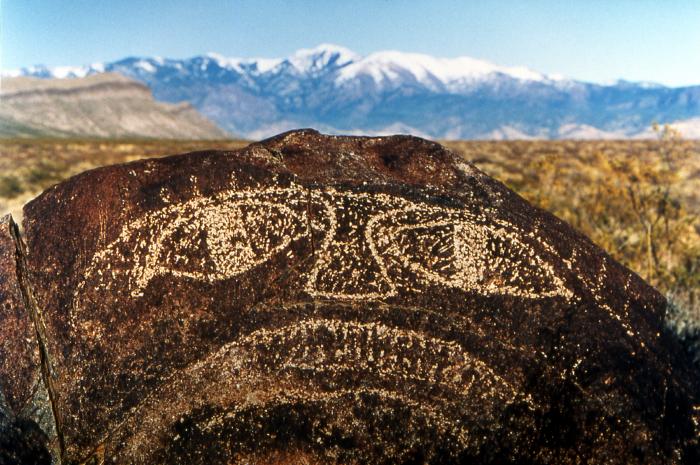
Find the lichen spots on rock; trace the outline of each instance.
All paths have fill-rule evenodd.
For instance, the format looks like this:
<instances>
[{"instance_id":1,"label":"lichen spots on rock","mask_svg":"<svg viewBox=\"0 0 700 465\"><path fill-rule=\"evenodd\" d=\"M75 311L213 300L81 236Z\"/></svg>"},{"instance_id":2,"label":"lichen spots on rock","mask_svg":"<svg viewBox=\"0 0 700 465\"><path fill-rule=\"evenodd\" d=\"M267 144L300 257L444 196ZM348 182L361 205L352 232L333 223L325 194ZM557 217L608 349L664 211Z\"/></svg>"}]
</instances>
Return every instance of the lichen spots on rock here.
<instances>
[{"instance_id":1,"label":"lichen spots on rock","mask_svg":"<svg viewBox=\"0 0 700 465\"><path fill-rule=\"evenodd\" d=\"M686 370L671 340L660 336L664 299L576 232L523 200L437 144L410 137L365 138L325 136L310 130L287 133L236 152L205 152L103 168L58 185L27 206L25 216L29 279L44 319L46 344L55 392L55 409L65 441L65 459L71 462L138 463L251 463L302 459L312 463L679 463L697 456L698 376Z\"/></svg>"}]
</instances>

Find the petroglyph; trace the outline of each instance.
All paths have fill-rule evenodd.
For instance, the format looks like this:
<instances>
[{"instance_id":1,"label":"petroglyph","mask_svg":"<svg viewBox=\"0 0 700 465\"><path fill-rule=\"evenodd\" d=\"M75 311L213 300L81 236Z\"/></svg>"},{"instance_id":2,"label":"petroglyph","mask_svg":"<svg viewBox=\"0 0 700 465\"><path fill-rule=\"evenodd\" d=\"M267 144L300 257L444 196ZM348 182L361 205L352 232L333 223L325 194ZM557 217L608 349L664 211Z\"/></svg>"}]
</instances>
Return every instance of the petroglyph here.
<instances>
[{"instance_id":1,"label":"petroglyph","mask_svg":"<svg viewBox=\"0 0 700 465\"><path fill-rule=\"evenodd\" d=\"M362 323L323 319L311 319L273 330L260 329L231 345L237 347L266 347L268 351L250 351L255 353L252 363L268 367L276 371L290 369L326 372L326 376L345 370L362 371L364 377L372 375L388 379L395 383L422 381L434 385L441 385L459 395L497 398L499 402L509 403L518 392L510 383L498 375L487 365L466 352L457 343L437 339L418 332L399 329L376 323ZM281 354L276 351L276 347L289 347L293 349ZM313 341L323 341L322 345Z\"/></svg>"},{"instance_id":2,"label":"petroglyph","mask_svg":"<svg viewBox=\"0 0 700 465\"><path fill-rule=\"evenodd\" d=\"M465 403L477 403L480 418L515 402L532 403L531 397L520 390L522 379L510 372L506 379L472 353L464 349L459 343L433 336L428 333L399 328L376 322L345 321L328 318L309 318L273 328L263 328L240 337L179 372L130 414L121 427L132 433L137 430L139 435L168 434L154 427L162 421L163 412L175 410L184 416L202 404L227 406L224 417L231 418L254 407L273 408L282 404L327 404L346 396L372 394L378 404L394 403L408 407L440 424L443 433L457 433L462 445L467 443L469 430L465 424L455 424L453 407ZM203 396L194 398L183 398L176 395L182 385L200 385ZM111 437L105 436L101 441L119 442L121 431ZM207 420L207 428L220 421L218 416ZM138 447L150 444L145 440L136 440L131 443ZM318 380L327 388L319 389Z\"/></svg>"},{"instance_id":3,"label":"petroglyph","mask_svg":"<svg viewBox=\"0 0 700 465\"><path fill-rule=\"evenodd\" d=\"M197 197L181 204L172 205L146 215L125 226L117 239L93 257L86 271L86 279L78 285L78 292L91 280L97 289L111 290L122 279L126 279L131 297L138 297L154 277L164 275L213 282L236 276L264 262L307 233L306 218L291 208L301 204L303 191L298 188L274 188L258 191L226 191L212 197Z\"/></svg>"},{"instance_id":4,"label":"petroglyph","mask_svg":"<svg viewBox=\"0 0 700 465\"><path fill-rule=\"evenodd\" d=\"M519 240L516 227L498 222L485 222L463 210L445 209L403 201L400 208L391 209L370 219L367 228L367 241L380 262L385 275L396 276L401 287L411 289L421 282L441 285L488 295L501 294L532 298L559 296L570 298L573 294L554 273L552 267L531 248ZM555 255L549 258L559 258Z\"/></svg>"},{"instance_id":5,"label":"petroglyph","mask_svg":"<svg viewBox=\"0 0 700 465\"><path fill-rule=\"evenodd\" d=\"M25 208L26 252L19 248L23 292L38 317L41 351L64 462L116 464L185 463L266 463L280 451L294 464L312 456L317 463L698 463L697 410L700 381L680 357L681 351L663 333L664 298L567 225L535 207L435 143L409 137L364 138L324 136L312 131L295 131L234 152L201 152L104 168L79 175L46 191Z\"/></svg>"},{"instance_id":6,"label":"petroglyph","mask_svg":"<svg viewBox=\"0 0 700 465\"><path fill-rule=\"evenodd\" d=\"M448 406L464 402L480 402L480 415L485 415L489 405L506 406L516 399L532 402L530 397L522 393L510 382L497 374L485 363L467 352L458 344L414 331L396 328L376 323L351 322L329 319L309 319L272 329L260 329L223 346L214 353L184 370L163 391L170 393L178 392L177 386L205 378L208 382L201 388L207 392L206 397L187 399L156 395L149 399L124 423L124 427L142 439L132 441L133 447L119 452L130 457L138 456L140 448L150 443L145 438L154 434L166 435L165 431L157 431L160 415L176 404L181 415L195 410L203 400L212 405L228 405L232 396L238 401L220 415L208 418L202 429L216 431L226 419L232 419L249 409L257 407L275 408L281 405L318 404L324 405L336 402L356 402L357 396L370 395L376 398L378 403L403 405L426 417L445 434L454 433L462 446L468 442L469 432L464 425L455 425ZM403 393L410 384L418 390L433 385L430 403L421 402ZM319 390L312 381L318 379L335 382L333 390ZM352 389L341 381L348 373L352 373L351 379L357 381ZM276 380L263 390L259 387L272 377ZM112 438L104 437L105 441L118 442L120 431Z\"/></svg>"},{"instance_id":7,"label":"petroglyph","mask_svg":"<svg viewBox=\"0 0 700 465\"><path fill-rule=\"evenodd\" d=\"M378 257L364 234L367 221L377 211L391 206L381 203L377 196L363 193L341 193L332 188L325 192L316 191L314 198L323 203L328 220L328 227L315 257L315 262L304 288L308 294L317 297L364 300L385 298L395 294L396 288L392 278L382 270Z\"/></svg>"},{"instance_id":8,"label":"petroglyph","mask_svg":"<svg viewBox=\"0 0 700 465\"><path fill-rule=\"evenodd\" d=\"M333 189L308 191L299 185L291 187L241 191L225 191L209 198L200 197L150 213L126 226L117 239L95 255L87 268L86 277L77 288L76 299L89 281L97 289L108 290L122 279L126 279L131 298L138 298L154 277L165 275L208 282L215 282L236 277L286 251L292 243L318 231L323 237L315 253L313 266L307 277L305 292L316 297L358 300L382 299L394 296L400 291L419 292L427 285L437 285L486 294L504 294L533 298L560 296L567 298L572 295L546 261L519 240L514 227L481 222L467 211L411 201L382 193L344 192ZM309 202L321 213L309 218Z\"/></svg>"}]
</instances>

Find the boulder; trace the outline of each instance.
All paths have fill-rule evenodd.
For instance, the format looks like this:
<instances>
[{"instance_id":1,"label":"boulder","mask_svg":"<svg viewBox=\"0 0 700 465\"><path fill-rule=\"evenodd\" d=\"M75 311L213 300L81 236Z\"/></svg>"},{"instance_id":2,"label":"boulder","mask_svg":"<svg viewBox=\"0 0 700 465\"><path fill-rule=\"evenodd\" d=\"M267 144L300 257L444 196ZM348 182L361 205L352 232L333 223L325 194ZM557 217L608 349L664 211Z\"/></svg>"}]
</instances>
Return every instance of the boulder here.
<instances>
[{"instance_id":1,"label":"boulder","mask_svg":"<svg viewBox=\"0 0 700 465\"><path fill-rule=\"evenodd\" d=\"M664 329L665 298L562 221L538 209L438 144L411 137L334 137L304 130L284 134L235 152L199 152L102 168L87 172L51 188L25 207L22 271L35 316L64 462L69 463L565 463L699 463L700 382L674 340Z\"/></svg>"},{"instance_id":2,"label":"boulder","mask_svg":"<svg viewBox=\"0 0 700 465\"><path fill-rule=\"evenodd\" d=\"M42 373L40 348L33 319L30 312L19 264L21 258L16 226L9 216L0 217L0 465L51 463L50 449L58 460L59 451L50 402Z\"/></svg>"}]
</instances>

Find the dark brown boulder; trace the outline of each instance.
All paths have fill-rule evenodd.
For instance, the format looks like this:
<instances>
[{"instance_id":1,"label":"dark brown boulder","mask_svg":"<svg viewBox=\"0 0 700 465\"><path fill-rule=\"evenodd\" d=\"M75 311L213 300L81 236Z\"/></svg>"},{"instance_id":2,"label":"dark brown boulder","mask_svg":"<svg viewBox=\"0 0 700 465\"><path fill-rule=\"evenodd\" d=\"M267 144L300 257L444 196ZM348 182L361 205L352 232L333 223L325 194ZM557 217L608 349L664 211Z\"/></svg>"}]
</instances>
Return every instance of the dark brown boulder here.
<instances>
[{"instance_id":1,"label":"dark brown boulder","mask_svg":"<svg viewBox=\"0 0 700 465\"><path fill-rule=\"evenodd\" d=\"M0 389L3 393L9 409L15 412L21 411L28 404L33 388L41 376L39 347L36 339L34 326L26 306L21 288L17 267L19 256L15 241L16 227L9 216L0 218L0 371L3 375L0 379Z\"/></svg>"},{"instance_id":2,"label":"dark brown boulder","mask_svg":"<svg viewBox=\"0 0 700 465\"><path fill-rule=\"evenodd\" d=\"M664 297L564 223L536 208L437 144L410 137L363 138L326 136L297 130L234 152L202 152L97 169L51 188L25 208L27 275L39 318L65 462L128 463L691 463L698 458L698 380L663 327Z\"/></svg>"},{"instance_id":3,"label":"dark brown boulder","mask_svg":"<svg viewBox=\"0 0 700 465\"><path fill-rule=\"evenodd\" d=\"M16 226L8 215L0 218L0 465L32 463L51 463L49 449L58 450L53 422L53 415L42 375L40 349L26 295L23 289L23 278L19 272L20 253Z\"/></svg>"}]
</instances>

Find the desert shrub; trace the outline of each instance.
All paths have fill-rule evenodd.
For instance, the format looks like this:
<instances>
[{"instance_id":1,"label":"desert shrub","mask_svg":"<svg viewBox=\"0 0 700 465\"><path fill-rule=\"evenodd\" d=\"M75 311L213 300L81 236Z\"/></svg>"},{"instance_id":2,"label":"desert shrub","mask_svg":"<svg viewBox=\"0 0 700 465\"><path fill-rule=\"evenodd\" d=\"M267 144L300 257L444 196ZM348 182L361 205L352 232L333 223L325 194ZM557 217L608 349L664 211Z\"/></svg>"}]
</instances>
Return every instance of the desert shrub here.
<instances>
[{"instance_id":1,"label":"desert shrub","mask_svg":"<svg viewBox=\"0 0 700 465\"><path fill-rule=\"evenodd\" d=\"M65 167L61 164L43 159L41 159L33 166L29 167L26 174L25 179L28 184L41 188L46 187L61 180L65 177L64 175Z\"/></svg>"},{"instance_id":2,"label":"desert shrub","mask_svg":"<svg viewBox=\"0 0 700 465\"><path fill-rule=\"evenodd\" d=\"M11 199L16 197L24 192L24 189L20 180L17 176L13 175L5 175L0 177L0 198L4 198Z\"/></svg>"}]
</instances>

